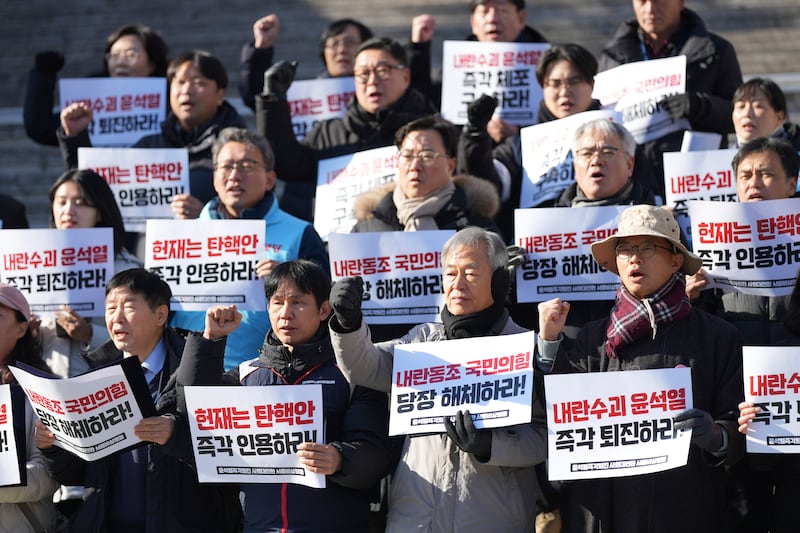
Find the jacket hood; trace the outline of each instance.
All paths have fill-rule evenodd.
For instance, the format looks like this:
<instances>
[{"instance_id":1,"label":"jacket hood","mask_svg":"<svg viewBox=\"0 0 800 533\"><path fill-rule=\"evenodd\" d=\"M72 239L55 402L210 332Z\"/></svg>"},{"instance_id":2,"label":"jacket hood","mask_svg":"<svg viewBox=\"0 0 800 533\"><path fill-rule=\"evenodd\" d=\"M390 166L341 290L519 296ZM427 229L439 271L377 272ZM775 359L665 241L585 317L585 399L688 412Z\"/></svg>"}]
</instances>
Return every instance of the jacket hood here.
<instances>
[{"instance_id":1,"label":"jacket hood","mask_svg":"<svg viewBox=\"0 0 800 533\"><path fill-rule=\"evenodd\" d=\"M472 215L485 218L493 218L499 210L500 202L496 188L490 182L471 175L464 174L453 176L454 185L465 193L467 211ZM383 199L389 196L389 202L397 182L389 182L359 195L355 200L353 206L353 212L356 220L367 220L374 217L373 211L377 208Z\"/></svg>"}]
</instances>

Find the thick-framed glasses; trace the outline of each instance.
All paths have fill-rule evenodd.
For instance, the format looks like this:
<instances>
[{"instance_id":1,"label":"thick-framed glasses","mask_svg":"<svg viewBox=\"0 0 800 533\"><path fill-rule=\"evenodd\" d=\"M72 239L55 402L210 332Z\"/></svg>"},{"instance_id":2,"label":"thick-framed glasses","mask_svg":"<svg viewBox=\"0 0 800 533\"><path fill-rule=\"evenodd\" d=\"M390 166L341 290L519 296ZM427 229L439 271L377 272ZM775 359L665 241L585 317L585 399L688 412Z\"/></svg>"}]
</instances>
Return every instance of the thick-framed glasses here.
<instances>
[{"instance_id":1,"label":"thick-framed glasses","mask_svg":"<svg viewBox=\"0 0 800 533\"><path fill-rule=\"evenodd\" d=\"M334 50L340 48L347 49L351 49L355 48L362 42L355 38L351 37L345 37L343 38L331 38L326 41L324 46L326 49L330 49Z\"/></svg>"},{"instance_id":2,"label":"thick-framed glasses","mask_svg":"<svg viewBox=\"0 0 800 533\"><path fill-rule=\"evenodd\" d=\"M546 79L544 83L544 88L548 88L553 90L558 91L564 88L568 90L581 84L586 82L584 79L578 76L574 76L567 79L562 80L558 79Z\"/></svg>"},{"instance_id":3,"label":"thick-framed glasses","mask_svg":"<svg viewBox=\"0 0 800 533\"><path fill-rule=\"evenodd\" d=\"M398 158L399 164L407 167L412 165L415 159L419 159L419 160L423 166L428 167L433 165L438 157L442 157L449 158L447 154L440 153L430 150L421 150L420 152L414 153L410 151L402 151L398 153Z\"/></svg>"},{"instance_id":4,"label":"thick-framed glasses","mask_svg":"<svg viewBox=\"0 0 800 533\"><path fill-rule=\"evenodd\" d=\"M235 170L240 173L249 175L255 172L259 168L265 168L263 164L257 161L249 159L238 161L230 161L215 167L215 171L223 177L229 177Z\"/></svg>"},{"instance_id":5,"label":"thick-framed glasses","mask_svg":"<svg viewBox=\"0 0 800 533\"><path fill-rule=\"evenodd\" d=\"M142 52L138 50L132 49L124 50L106 53L105 56L106 61L109 62L113 61L116 62L124 61L128 63L135 63L139 58Z\"/></svg>"},{"instance_id":6,"label":"thick-framed glasses","mask_svg":"<svg viewBox=\"0 0 800 533\"><path fill-rule=\"evenodd\" d=\"M635 254L642 259L648 259L654 256L657 248L666 250L673 254L677 253L674 247L672 248L662 246L646 241L638 245L620 244L615 247L616 256L622 259L629 259Z\"/></svg>"},{"instance_id":7,"label":"thick-framed glasses","mask_svg":"<svg viewBox=\"0 0 800 533\"><path fill-rule=\"evenodd\" d=\"M605 161L610 161L614 159L621 150L618 148L611 146L605 146L599 149L591 148L584 148L580 149L575 152L575 157L583 161L588 162L593 158L595 154L598 154L601 159Z\"/></svg>"},{"instance_id":8,"label":"thick-framed glasses","mask_svg":"<svg viewBox=\"0 0 800 533\"><path fill-rule=\"evenodd\" d=\"M374 73L376 79L383 81L388 80L394 69L398 70L402 70L406 68L404 65L397 64L393 65L386 63L380 63L374 67L359 67L354 70L354 76L355 80L362 83L366 83L369 79L371 73Z\"/></svg>"}]
</instances>

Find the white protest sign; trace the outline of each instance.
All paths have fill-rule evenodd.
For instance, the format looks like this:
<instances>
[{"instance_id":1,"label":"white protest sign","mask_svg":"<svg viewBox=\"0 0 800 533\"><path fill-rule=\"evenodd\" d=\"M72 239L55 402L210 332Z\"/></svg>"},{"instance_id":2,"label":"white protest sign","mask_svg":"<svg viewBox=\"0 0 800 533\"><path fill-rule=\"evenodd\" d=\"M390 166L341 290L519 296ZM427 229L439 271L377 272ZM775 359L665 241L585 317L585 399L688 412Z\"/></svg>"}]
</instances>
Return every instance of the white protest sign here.
<instances>
[{"instance_id":1,"label":"white protest sign","mask_svg":"<svg viewBox=\"0 0 800 533\"><path fill-rule=\"evenodd\" d=\"M295 136L299 141L318 123L329 119L343 117L346 111L346 107L353 95L355 90L354 78L352 76L294 81L289 88L286 96L290 110L292 124Z\"/></svg>"},{"instance_id":2,"label":"white protest sign","mask_svg":"<svg viewBox=\"0 0 800 533\"><path fill-rule=\"evenodd\" d=\"M398 344L394 346L393 380L391 394L389 435L394 435L444 432L443 418L455 415L457 411L469 410L477 428L497 428L531 422L531 406L533 402L533 353L536 340L534 331L517 334L420 343Z\"/></svg>"},{"instance_id":3,"label":"white protest sign","mask_svg":"<svg viewBox=\"0 0 800 533\"><path fill-rule=\"evenodd\" d=\"M414 232L387 232L340 234L330 234L329 245L332 276L334 280L351 276L362 276L364 280L364 298L362 304L362 313L367 324L402 324L440 321L439 314L444 304L442 278L441 251L443 244L455 233L452 229Z\"/></svg>"},{"instance_id":4,"label":"white protest sign","mask_svg":"<svg viewBox=\"0 0 800 533\"><path fill-rule=\"evenodd\" d=\"M615 234L617 230L619 215L629 206L602 206L598 207L515 209L515 241L526 253L526 260L516 269L517 287L517 301L522 302L538 302L558 297L570 300L613 300L619 284L619 277L600 266L591 255L591 244Z\"/></svg>"},{"instance_id":5,"label":"white protest sign","mask_svg":"<svg viewBox=\"0 0 800 533\"><path fill-rule=\"evenodd\" d=\"M17 433L25 430L24 409L15 408L16 406L12 404L12 395L11 384L0 385L0 487L19 485L25 483L25 454L24 450L26 439ZM17 447L19 442L21 446Z\"/></svg>"},{"instance_id":6,"label":"white protest sign","mask_svg":"<svg viewBox=\"0 0 800 533\"><path fill-rule=\"evenodd\" d=\"M193 449L200 482L247 483L294 483L316 488L325 488L325 476L307 471L296 455L299 445L304 442L325 443L323 415L322 384L307 385L243 387L186 387L185 391Z\"/></svg>"},{"instance_id":7,"label":"white protest sign","mask_svg":"<svg viewBox=\"0 0 800 533\"><path fill-rule=\"evenodd\" d=\"M527 127L520 129L523 173L520 198L520 207L534 207L546 201L557 199L561 192L575 181L572 150L573 138L577 127L594 120L605 118L620 122L622 117L614 110L597 110L580 113L564 118Z\"/></svg>"},{"instance_id":8,"label":"white protest sign","mask_svg":"<svg viewBox=\"0 0 800 533\"><path fill-rule=\"evenodd\" d=\"M75 311L86 317L104 316L105 286L113 274L114 248L112 228L100 228L42 229L7 229L0 232L0 281L16 286L24 294L33 312L45 316L57 312L61 305L68 305Z\"/></svg>"},{"instance_id":9,"label":"white protest sign","mask_svg":"<svg viewBox=\"0 0 800 533\"><path fill-rule=\"evenodd\" d=\"M604 108L613 108L622 113L624 126L629 130L639 144L654 140L672 132L691 129L687 118L673 119L658 103L667 96L686 93L686 56L682 55L668 58L637 62L624 64L597 74L592 96L600 101Z\"/></svg>"},{"instance_id":10,"label":"white protest sign","mask_svg":"<svg viewBox=\"0 0 800 533\"><path fill-rule=\"evenodd\" d=\"M155 416L155 408L137 357L128 357L119 364L99 369L68 379L54 379L50 376L44 377L17 367L11 368L15 378L24 390L38 417L56 436L56 445L87 461L94 461L142 443L132 429L145 417Z\"/></svg>"},{"instance_id":11,"label":"white protest sign","mask_svg":"<svg viewBox=\"0 0 800 533\"><path fill-rule=\"evenodd\" d=\"M755 403L761 410L751 422L746 435L747 453L800 453L800 375L798 371L796 346L743 346L743 369L745 400Z\"/></svg>"},{"instance_id":12,"label":"white protest sign","mask_svg":"<svg viewBox=\"0 0 800 533\"><path fill-rule=\"evenodd\" d=\"M147 219L173 219L173 214L170 205L176 194L189 193L188 151L183 148L78 148L78 166L82 169L92 169L104 178L113 192L122 215L126 231L144 233Z\"/></svg>"},{"instance_id":13,"label":"white protest sign","mask_svg":"<svg viewBox=\"0 0 800 533\"><path fill-rule=\"evenodd\" d=\"M353 212L353 203L358 195L395 180L397 169L397 149L393 146L388 146L318 161L317 187L315 204L314 227L322 239L327 241L329 235L333 233L349 233L356 222Z\"/></svg>"},{"instance_id":14,"label":"white protest sign","mask_svg":"<svg viewBox=\"0 0 800 533\"><path fill-rule=\"evenodd\" d=\"M690 367L665 369L549 375L545 375L548 437L549 480L569 480L618 477L658 472L686 465L692 432L681 432L673 428L673 417L693 405Z\"/></svg>"},{"instance_id":15,"label":"white protest sign","mask_svg":"<svg viewBox=\"0 0 800 533\"><path fill-rule=\"evenodd\" d=\"M266 224L264 220L151 220L147 220L145 267L158 274L170 285L173 294L171 310L204 311L211 306L236 304L239 310L266 311L266 301L262 282L256 275L255 264L262 259L265 251L263 242Z\"/></svg>"},{"instance_id":16,"label":"white protest sign","mask_svg":"<svg viewBox=\"0 0 800 533\"><path fill-rule=\"evenodd\" d=\"M521 125L530 125L536 122L539 104L543 95L535 74L537 64L542 53L551 47L546 43L522 43L459 41L443 41L442 94L441 115L456 124L465 124L467 120L467 106L482 94L494 94L499 100L496 116L508 122Z\"/></svg>"},{"instance_id":17,"label":"white protest sign","mask_svg":"<svg viewBox=\"0 0 800 533\"><path fill-rule=\"evenodd\" d=\"M734 203L737 199L736 181L731 170L731 161L736 152L735 149L687 152L667 152L663 154L666 197L666 206L671 207L684 235L691 236L691 222L688 215L687 200L726 201Z\"/></svg>"},{"instance_id":18,"label":"white protest sign","mask_svg":"<svg viewBox=\"0 0 800 533\"><path fill-rule=\"evenodd\" d=\"M79 78L59 80L60 105L62 109L75 102L85 102L93 111L93 121L89 126L88 131L93 146L130 146L146 135L159 134L161 123L165 120L167 100L167 83L164 77L133 78L128 77L110 77L106 78Z\"/></svg>"},{"instance_id":19,"label":"white protest sign","mask_svg":"<svg viewBox=\"0 0 800 533\"><path fill-rule=\"evenodd\" d=\"M708 272L709 288L716 287L759 296L781 296L790 294L795 283L800 259L800 198L741 203L734 202L688 201L688 211L691 222L693 251L703 259L703 266Z\"/></svg>"}]
</instances>

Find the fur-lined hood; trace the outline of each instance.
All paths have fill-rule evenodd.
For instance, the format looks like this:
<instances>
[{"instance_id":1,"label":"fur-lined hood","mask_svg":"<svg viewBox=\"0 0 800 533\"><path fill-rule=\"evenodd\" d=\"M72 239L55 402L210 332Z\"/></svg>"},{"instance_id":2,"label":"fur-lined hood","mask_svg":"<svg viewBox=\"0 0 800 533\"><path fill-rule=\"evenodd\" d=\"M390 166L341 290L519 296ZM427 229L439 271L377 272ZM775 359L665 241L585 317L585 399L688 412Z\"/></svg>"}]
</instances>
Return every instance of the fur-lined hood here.
<instances>
[{"instance_id":1,"label":"fur-lined hood","mask_svg":"<svg viewBox=\"0 0 800 533\"><path fill-rule=\"evenodd\" d=\"M456 187L464 191L466 199L466 208L470 214L491 219L499 212L500 202L498 192L492 183L474 176L465 174L453 176L453 180ZM367 220L373 218L373 211L384 197L392 192L397 184L393 181L380 186L359 195L355 200L353 206L353 212L356 220Z\"/></svg>"}]
</instances>

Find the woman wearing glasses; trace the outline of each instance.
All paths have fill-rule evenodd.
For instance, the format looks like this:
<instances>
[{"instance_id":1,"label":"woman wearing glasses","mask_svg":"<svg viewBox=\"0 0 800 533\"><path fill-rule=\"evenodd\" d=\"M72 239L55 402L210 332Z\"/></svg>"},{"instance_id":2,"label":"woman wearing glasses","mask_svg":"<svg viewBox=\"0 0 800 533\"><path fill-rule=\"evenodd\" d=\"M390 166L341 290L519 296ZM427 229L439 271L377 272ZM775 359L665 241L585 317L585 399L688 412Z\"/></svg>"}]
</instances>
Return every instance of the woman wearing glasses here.
<instances>
[{"instance_id":1,"label":"woman wearing glasses","mask_svg":"<svg viewBox=\"0 0 800 533\"><path fill-rule=\"evenodd\" d=\"M168 59L168 46L159 34L150 27L136 24L121 26L108 36L105 46L102 71L94 76L123 77L162 77L166 75ZM24 123L28 137L40 144L58 146L56 131L60 124L59 114L52 112L57 76L64 64L64 56L58 51L45 51L37 54L35 58L35 67L29 73L24 105Z\"/></svg>"}]
</instances>

